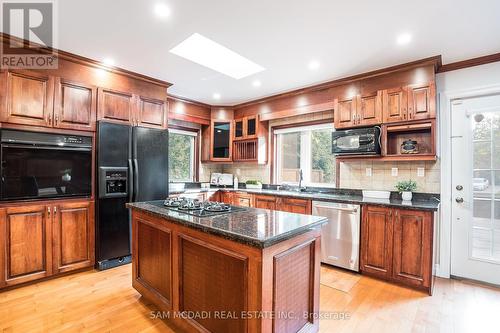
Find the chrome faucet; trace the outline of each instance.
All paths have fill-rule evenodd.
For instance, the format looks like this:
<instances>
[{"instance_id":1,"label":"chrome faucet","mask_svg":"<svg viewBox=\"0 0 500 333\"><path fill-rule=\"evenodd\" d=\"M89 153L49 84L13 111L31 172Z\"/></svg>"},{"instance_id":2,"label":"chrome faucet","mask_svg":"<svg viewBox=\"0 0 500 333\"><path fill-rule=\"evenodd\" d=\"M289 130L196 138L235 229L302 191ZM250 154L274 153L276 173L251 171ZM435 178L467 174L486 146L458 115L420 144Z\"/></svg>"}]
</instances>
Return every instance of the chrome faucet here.
<instances>
[{"instance_id":1,"label":"chrome faucet","mask_svg":"<svg viewBox=\"0 0 500 333\"><path fill-rule=\"evenodd\" d=\"M298 183L299 192L302 188L303 175L303 171L301 168L299 171L299 185Z\"/></svg>"}]
</instances>

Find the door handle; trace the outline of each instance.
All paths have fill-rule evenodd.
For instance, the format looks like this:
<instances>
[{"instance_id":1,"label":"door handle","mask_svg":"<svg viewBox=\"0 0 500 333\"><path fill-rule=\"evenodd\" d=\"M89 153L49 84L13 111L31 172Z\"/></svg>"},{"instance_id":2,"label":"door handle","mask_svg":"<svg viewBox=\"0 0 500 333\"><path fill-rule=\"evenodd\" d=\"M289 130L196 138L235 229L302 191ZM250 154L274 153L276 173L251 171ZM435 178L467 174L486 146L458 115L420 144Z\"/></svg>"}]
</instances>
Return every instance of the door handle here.
<instances>
[{"instance_id":1,"label":"door handle","mask_svg":"<svg viewBox=\"0 0 500 333\"><path fill-rule=\"evenodd\" d=\"M139 188L138 169L138 163L137 159L135 159L133 160L134 166L134 190L135 194L134 197L134 201L136 201L139 194Z\"/></svg>"},{"instance_id":2,"label":"door handle","mask_svg":"<svg viewBox=\"0 0 500 333\"><path fill-rule=\"evenodd\" d=\"M134 183L133 169L132 160L130 159L128 159L128 193L128 201L131 202L133 201Z\"/></svg>"},{"instance_id":3,"label":"door handle","mask_svg":"<svg viewBox=\"0 0 500 333\"><path fill-rule=\"evenodd\" d=\"M463 190L463 186L461 185L457 185L456 188L456 190L461 191Z\"/></svg>"},{"instance_id":4,"label":"door handle","mask_svg":"<svg viewBox=\"0 0 500 333\"><path fill-rule=\"evenodd\" d=\"M458 203L463 203L464 201L465 200L461 197L458 197L454 200Z\"/></svg>"}]
</instances>

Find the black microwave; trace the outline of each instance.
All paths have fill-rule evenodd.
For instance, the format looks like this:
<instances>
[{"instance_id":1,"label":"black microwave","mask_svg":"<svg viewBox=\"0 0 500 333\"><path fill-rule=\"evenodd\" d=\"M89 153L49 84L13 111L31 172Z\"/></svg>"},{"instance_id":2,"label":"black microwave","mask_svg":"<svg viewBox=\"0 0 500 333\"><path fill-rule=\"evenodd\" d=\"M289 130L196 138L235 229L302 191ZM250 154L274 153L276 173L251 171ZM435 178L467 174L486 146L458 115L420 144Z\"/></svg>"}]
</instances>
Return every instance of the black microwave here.
<instances>
[{"instance_id":1,"label":"black microwave","mask_svg":"<svg viewBox=\"0 0 500 333\"><path fill-rule=\"evenodd\" d=\"M332 134L332 153L339 156L342 155L357 155L361 154L372 155L381 155L381 131L380 127L376 126L377 127L362 128L334 131Z\"/></svg>"}]
</instances>

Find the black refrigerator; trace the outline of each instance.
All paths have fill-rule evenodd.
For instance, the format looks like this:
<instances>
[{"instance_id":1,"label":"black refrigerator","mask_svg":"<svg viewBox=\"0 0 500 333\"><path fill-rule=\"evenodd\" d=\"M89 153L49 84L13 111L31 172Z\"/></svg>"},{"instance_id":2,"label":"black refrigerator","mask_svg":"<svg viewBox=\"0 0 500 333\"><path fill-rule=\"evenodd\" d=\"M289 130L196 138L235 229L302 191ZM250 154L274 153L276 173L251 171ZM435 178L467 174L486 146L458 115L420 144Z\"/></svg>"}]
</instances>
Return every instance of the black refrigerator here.
<instances>
[{"instance_id":1,"label":"black refrigerator","mask_svg":"<svg viewBox=\"0 0 500 333\"><path fill-rule=\"evenodd\" d=\"M97 145L97 188L98 198L96 208L96 267L101 270L117 266L131 262L131 221L129 212L125 205L128 202L135 202L165 199L168 195L168 131L164 130L130 126L103 122L98 122Z\"/></svg>"}]
</instances>

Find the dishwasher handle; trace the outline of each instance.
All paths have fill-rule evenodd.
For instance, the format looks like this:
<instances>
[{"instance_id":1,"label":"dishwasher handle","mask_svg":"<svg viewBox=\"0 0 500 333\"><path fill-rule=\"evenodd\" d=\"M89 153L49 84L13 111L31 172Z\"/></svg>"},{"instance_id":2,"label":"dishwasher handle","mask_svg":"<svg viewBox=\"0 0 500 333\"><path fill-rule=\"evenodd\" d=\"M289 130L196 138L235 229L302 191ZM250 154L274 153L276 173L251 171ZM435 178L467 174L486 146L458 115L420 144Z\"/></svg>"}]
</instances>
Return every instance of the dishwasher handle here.
<instances>
[{"instance_id":1,"label":"dishwasher handle","mask_svg":"<svg viewBox=\"0 0 500 333\"><path fill-rule=\"evenodd\" d=\"M344 211L348 212L357 213L358 209L359 208L347 208L331 206L315 205L314 204L313 208L321 208L335 210Z\"/></svg>"}]
</instances>

